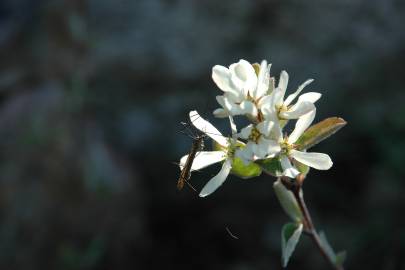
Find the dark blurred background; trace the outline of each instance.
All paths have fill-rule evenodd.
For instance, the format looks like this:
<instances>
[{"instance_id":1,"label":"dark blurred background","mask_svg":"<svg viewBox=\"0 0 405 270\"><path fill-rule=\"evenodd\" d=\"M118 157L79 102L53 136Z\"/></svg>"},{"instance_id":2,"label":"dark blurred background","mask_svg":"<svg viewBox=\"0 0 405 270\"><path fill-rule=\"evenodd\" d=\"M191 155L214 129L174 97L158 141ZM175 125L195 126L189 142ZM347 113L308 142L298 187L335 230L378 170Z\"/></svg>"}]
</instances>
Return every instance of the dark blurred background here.
<instances>
[{"instance_id":1,"label":"dark blurred background","mask_svg":"<svg viewBox=\"0 0 405 270\"><path fill-rule=\"evenodd\" d=\"M330 116L342 116L349 124L333 137L315 147L314 151L329 153L335 164L330 171L312 171L305 183L306 199L318 229L324 229L335 249L348 251L347 269L405 269L404 197L405 105L405 2L400 0L280 1L115 0L62 0L58 1L0 0L0 269L280 269L280 229L288 219L279 206L272 189L273 178L263 176L246 181L231 176L215 194L201 200L192 189L175 190L179 169L174 163L189 150L191 139L179 132L189 110L196 109L227 134L227 123L212 116L211 112L218 107L214 97L221 93L211 80L211 69L214 64L228 65L243 58L253 63L266 59L273 64L271 74L277 76L283 68L290 73L290 92L307 78L316 79L307 89L324 93L318 104L317 121ZM311 241L304 236L289 264L289 269L329 269ZM192 182L199 191L220 166L213 167L193 175ZM226 228L239 237L233 240Z\"/></svg>"}]
</instances>

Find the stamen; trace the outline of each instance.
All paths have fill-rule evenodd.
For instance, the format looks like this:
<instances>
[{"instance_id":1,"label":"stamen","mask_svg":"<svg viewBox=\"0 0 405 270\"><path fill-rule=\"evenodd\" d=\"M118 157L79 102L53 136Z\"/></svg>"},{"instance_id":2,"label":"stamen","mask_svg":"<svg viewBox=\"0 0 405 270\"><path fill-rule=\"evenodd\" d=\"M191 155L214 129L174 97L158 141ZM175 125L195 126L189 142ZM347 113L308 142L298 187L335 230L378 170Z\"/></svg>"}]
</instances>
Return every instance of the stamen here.
<instances>
[{"instance_id":1,"label":"stamen","mask_svg":"<svg viewBox=\"0 0 405 270\"><path fill-rule=\"evenodd\" d=\"M254 127L251 132L251 133L248 138L250 140L256 142L254 143L258 143L259 139L260 139L261 135L260 131L255 127Z\"/></svg>"},{"instance_id":2,"label":"stamen","mask_svg":"<svg viewBox=\"0 0 405 270\"><path fill-rule=\"evenodd\" d=\"M288 156L290 151L293 149L294 149L295 145L291 144L288 143L288 137L286 136L282 142L280 144L281 149L281 153L284 154Z\"/></svg>"}]
</instances>

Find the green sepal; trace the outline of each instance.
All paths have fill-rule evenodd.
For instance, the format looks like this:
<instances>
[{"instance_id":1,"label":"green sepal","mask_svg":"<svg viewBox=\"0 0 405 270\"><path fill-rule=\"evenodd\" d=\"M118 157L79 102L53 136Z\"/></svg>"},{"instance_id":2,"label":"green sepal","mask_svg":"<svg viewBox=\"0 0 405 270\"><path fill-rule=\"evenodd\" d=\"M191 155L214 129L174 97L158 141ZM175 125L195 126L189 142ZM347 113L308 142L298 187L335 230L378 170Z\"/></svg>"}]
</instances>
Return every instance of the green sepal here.
<instances>
[{"instance_id":1,"label":"green sepal","mask_svg":"<svg viewBox=\"0 0 405 270\"><path fill-rule=\"evenodd\" d=\"M272 93L275 87L275 79L274 77L270 77L269 80L269 87L267 91L267 93L268 95ZM262 65L258 63L254 63L253 65L252 63L252 67L254 68L256 76L259 76L261 66Z\"/></svg>"},{"instance_id":2,"label":"green sepal","mask_svg":"<svg viewBox=\"0 0 405 270\"><path fill-rule=\"evenodd\" d=\"M304 177L309 173L310 169L310 167L302 163L297 161L294 158L292 162L293 164Z\"/></svg>"},{"instance_id":3,"label":"green sepal","mask_svg":"<svg viewBox=\"0 0 405 270\"><path fill-rule=\"evenodd\" d=\"M246 165L242 160L242 159L235 157L232 161L232 166L231 173L235 175L244 179L246 179L258 176L262 173L262 170L259 165L258 165L254 163L253 162Z\"/></svg>"},{"instance_id":4,"label":"green sepal","mask_svg":"<svg viewBox=\"0 0 405 270\"><path fill-rule=\"evenodd\" d=\"M299 150L303 150L308 149L322 141L335 133L348 123L341 118L336 117L332 117L324 120L318 123L313 125L306 130L295 143L298 147L296 148Z\"/></svg>"},{"instance_id":5,"label":"green sepal","mask_svg":"<svg viewBox=\"0 0 405 270\"><path fill-rule=\"evenodd\" d=\"M240 158L234 157L232 160L232 166L231 173L241 178L246 179L255 177L261 175L262 171L261 167L258 164L254 163L245 164ZM227 149L215 141L213 141L213 150L216 151L227 151ZM240 147L241 148L245 147L244 143L240 141L237 141L235 146L236 148Z\"/></svg>"},{"instance_id":6,"label":"green sepal","mask_svg":"<svg viewBox=\"0 0 405 270\"><path fill-rule=\"evenodd\" d=\"M255 161L262 169L264 171L269 174L273 176L278 177L282 176L283 171L279 158L269 158L267 159Z\"/></svg>"},{"instance_id":7,"label":"green sepal","mask_svg":"<svg viewBox=\"0 0 405 270\"><path fill-rule=\"evenodd\" d=\"M218 143L214 140L212 140L212 150L215 151L226 151L226 147L223 146Z\"/></svg>"},{"instance_id":8,"label":"green sepal","mask_svg":"<svg viewBox=\"0 0 405 270\"><path fill-rule=\"evenodd\" d=\"M283 128L288 124L289 120L287 119L280 119L279 122L281 128Z\"/></svg>"},{"instance_id":9,"label":"green sepal","mask_svg":"<svg viewBox=\"0 0 405 270\"><path fill-rule=\"evenodd\" d=\"M270 94L274 91L275 87L275 79L274 77L270 77L269 80L269 87L267 91L268 96Z\"/></svg>"},{"instance_id":10,"label":"green sepal","mask_svg":"<svg viewBox=\"0 0 405 270\"><path fill-rule=\"evenodd\" d=\"M254 68L256 75L257 76L259 76L260 69L261 65L259 63L256 63L252 64L253 69Z\"/></svg>"},{"instance_id":11,"label":"green sepal","mask_svg":"<svg viewBox=\"0 0 405 270\"><path fill-rule=\"evenodd\" d=\"M227 152L227 148L221 145L214 140L212 140L212 150L215 151L222 151ZM245 147L245 144L242 142L238 140L238 142L237 140L234 147L237 148L241 148Z\"/></svg>"},{"instance_id":12,"label":"green sepal","mask_svg":"<svg viewBox=\"0 0 405 270\"><path fill-rule=\"evenodd\" d=\"M274 190L276 195L283 209L290 218L295 222L301 222L303 219L303 215L301 210L296 199L291 191L287 189L281 181L279 178L278 180L274 182L273 187Z\"/></svg>"},{"instance_id":13,"label":"green sepal","mask_svg":"<svg viewBox=\"0 0 405 270\"><path fill-rule=\"evenodd\" d=\"M303 228L303 224L301 223L286 223L282 228L281 238L282 256L282 267L286 267L291 256L294 251L302 233Z\"/></svg>"}]
</instances>

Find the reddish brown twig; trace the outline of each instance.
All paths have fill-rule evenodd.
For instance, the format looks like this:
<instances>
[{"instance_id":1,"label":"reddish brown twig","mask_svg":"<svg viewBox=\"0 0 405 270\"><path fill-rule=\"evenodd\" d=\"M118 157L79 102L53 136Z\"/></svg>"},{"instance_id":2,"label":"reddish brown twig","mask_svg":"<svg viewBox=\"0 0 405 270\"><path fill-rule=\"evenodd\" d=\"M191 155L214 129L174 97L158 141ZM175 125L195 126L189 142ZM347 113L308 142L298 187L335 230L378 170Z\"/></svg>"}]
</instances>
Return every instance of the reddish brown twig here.
<instances>
[{"instance_id":1,"label":"reddish brown twig","mask_svg":"<svg viewBox=\"0 0 405 270\"><path fill-rule=\"evenodd\" d=\"M309 212L303 197L302 185L304 178L298 178L292 182L289 177L281 177L281 180L285 187L291 191L294 195L294 196L297 201L304 218L303 223L304 228L304 232L311 237L317 247L320 251L322 255L329 263L335 270L344 270L343 266L337 265L332 257L328 254L323 246L319 235L316 230Z\"/></svg>"}]
</instances>

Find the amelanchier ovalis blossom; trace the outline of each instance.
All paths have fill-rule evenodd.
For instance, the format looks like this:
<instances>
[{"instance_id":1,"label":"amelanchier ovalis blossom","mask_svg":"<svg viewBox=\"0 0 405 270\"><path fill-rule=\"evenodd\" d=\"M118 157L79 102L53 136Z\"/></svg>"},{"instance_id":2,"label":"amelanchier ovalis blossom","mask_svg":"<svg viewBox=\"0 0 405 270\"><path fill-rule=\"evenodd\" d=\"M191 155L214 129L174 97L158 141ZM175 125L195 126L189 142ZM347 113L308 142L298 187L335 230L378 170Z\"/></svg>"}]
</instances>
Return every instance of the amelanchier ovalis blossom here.
<instances>
[{"instance_id":1,"label":"amelanchier ovalis blossom","mask_svg":"<svg viewBox=\"0 0 405 270\"><path fill-rule=\"evenodd\" d=\"M202 197L209 195L219 187L233 170L235 165L245 166L253 163L264 164L259 161L269 161L276 162L281 170L281 175L293 178L300 174L300 164L320 170L328 170L333 164L329 156L323 153L309 152L295 144L313 122L316 111L315 102L321 97L321 93L313 92L301 93L303 89L314 80L310 79L301 84L294 92L286 96L289 77L286 71L282 71L275 88L276 78L270 76L270 65L264 60L259 64L252 64L245 60L241 60L226 67L217 65L212 68L212 77L217 86L223 93L216 98L221 107L214 111L215 116L221 118L229 118L232 132L230 136L223 136L214 126L204 119L195 111L190 112L191 123L198 129L213 139L220 147L215 151L204 151L198 152L191 169L196 170L201 169L214 163L223 162L220 172L208 182L200 193ZM238 133L232 117L246 117L250 123ZM295 129L287 136L283 129L290 120L296 120ZM185 162L187 155L180 160L180 167ZM243 162L235 162L236 159Z\"/></svg>"}]
</instances>

